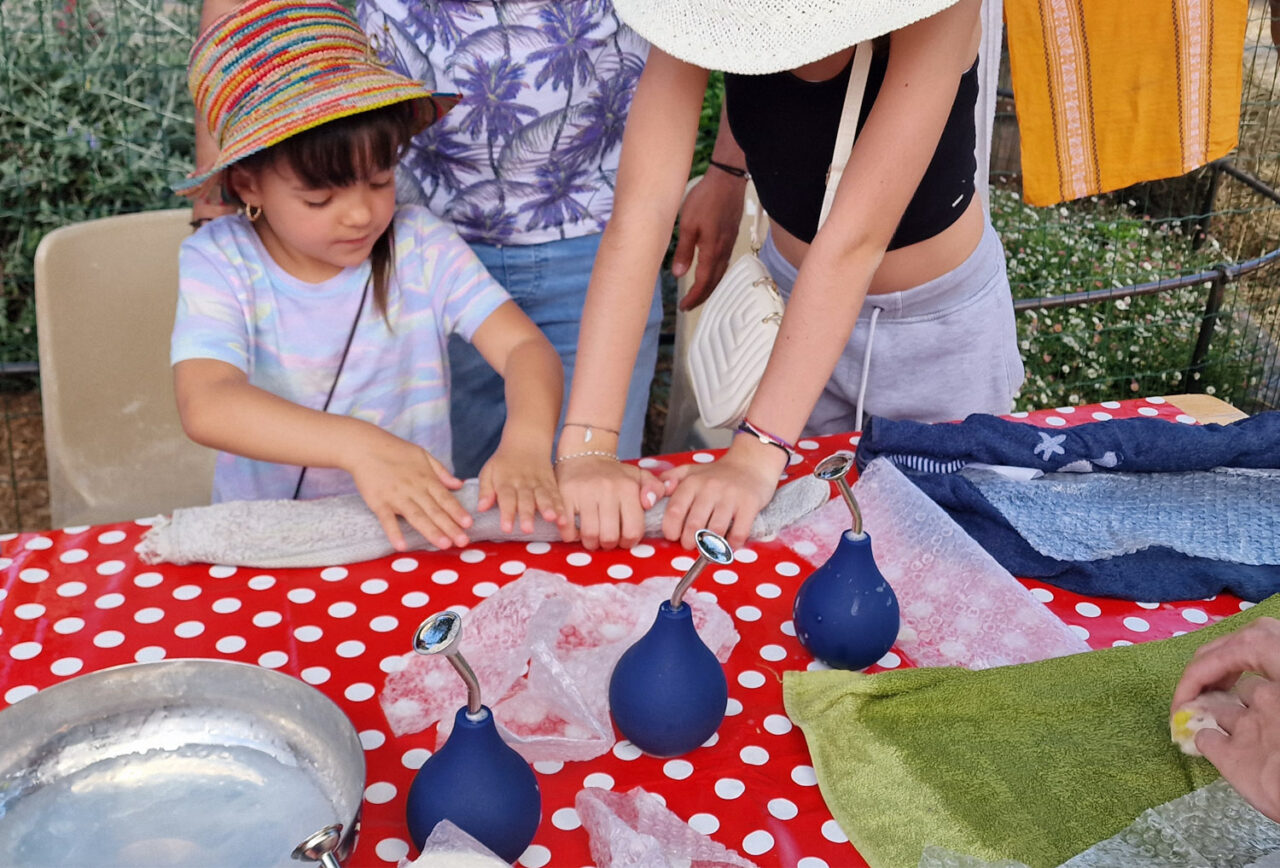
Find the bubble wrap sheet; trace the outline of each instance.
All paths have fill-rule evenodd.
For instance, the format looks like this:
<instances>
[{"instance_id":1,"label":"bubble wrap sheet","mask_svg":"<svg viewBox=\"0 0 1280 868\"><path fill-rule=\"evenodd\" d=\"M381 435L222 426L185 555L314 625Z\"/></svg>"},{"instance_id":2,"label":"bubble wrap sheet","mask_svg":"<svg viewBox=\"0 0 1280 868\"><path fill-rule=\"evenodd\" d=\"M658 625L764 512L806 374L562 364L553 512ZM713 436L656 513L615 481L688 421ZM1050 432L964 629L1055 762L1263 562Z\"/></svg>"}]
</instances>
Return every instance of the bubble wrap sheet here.
<instances>
[{"instance_id":1,"label":"bubble wrap sheet","mask_svg":"<svg viewBox=\"0 0 1280 868\"><path fill-rule=\"evenodd\" d=\"M878 566L899 598L903 626L897 645L920 666L958 666L981 669L1088 651L1088 645L1036 599L972 539L954 521L886 459L878 459L869 464L853 488ZM843 499L837 498L781 532L779 538L816 567L826 561L851 521Z\"/></svg>"},{"instance_id":2,"label":"bubble wrap sheet","mask_svg":"<svg viewBox=\"0 0 1280 868\"><path fill-rule=\"evenodd\" d=\"M1270 820L1253 808L1224 780L1219 781L1144 812L1129 827L1063 863L1059 868L1268 868L1277 864L1276 857L1280 855L1280 825ZM1005 860L990 862L939 848L926 848L920 862L920 868L1028 868L1022 863Z\"/></svg>"}]
</instances>

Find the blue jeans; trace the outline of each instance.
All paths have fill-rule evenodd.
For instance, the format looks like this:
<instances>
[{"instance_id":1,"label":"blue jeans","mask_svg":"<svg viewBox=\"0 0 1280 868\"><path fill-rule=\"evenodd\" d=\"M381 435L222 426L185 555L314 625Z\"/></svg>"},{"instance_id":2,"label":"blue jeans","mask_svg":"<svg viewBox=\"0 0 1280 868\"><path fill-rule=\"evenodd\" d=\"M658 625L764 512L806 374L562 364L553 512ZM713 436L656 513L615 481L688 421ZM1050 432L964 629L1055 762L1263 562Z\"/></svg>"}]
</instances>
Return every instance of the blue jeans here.
<instances>
[{"instance_id":1,"label":"blue jeans","mask_svg":"<svg viewBox=\"0 0 1280 868\"><path fill-rule=\"evenodd\" d=\"M565 377L564 404L566 408L575 362L580 323L589 280L601 236L591 235L539 244L496 246L474 243L470 245L486 268L549 339L563 362ZM503 380L470 344L455 336L449 341L449 361L451 373L451 414L454 473L463 478L474 477L497 448L506 416ZM654 297L629 388L618 451L621 458L639 457L657 351L662 313L659 284L655 284ZM581 422L597 421L587 416Z\"/></svg>"}]
</instances>

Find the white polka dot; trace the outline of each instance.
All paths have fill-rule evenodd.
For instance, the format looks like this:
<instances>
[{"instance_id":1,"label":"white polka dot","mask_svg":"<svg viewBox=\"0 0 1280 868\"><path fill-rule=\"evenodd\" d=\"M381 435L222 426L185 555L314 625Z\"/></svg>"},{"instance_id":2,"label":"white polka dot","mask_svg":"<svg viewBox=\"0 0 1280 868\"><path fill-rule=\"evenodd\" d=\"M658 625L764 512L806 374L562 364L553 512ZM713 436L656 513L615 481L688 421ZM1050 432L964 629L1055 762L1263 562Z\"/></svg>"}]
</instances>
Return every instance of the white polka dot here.
<instances>
[{"instance_id":1,"label":"white polka dot","mask_svg":"<svg viewBox=\"0 0 1280 868\"><path fill-rule=\"evenodd\" d=\"M748 605L739 607L735 611L735 617L742 621L749 622L754 622L759 620L762 616L762 611L757 607Z\"/></svg>"},{"instance_id":2,"label":"white polka dot","mask_svg":"<svg viewBox=\"0 0 1280 868\"><path fill-rule=\"evenodd\" d=\"M326 568L320 572L320 577L323 581L330 582L335 582L343 580L349 575L349 571L344 567L337 566Z\"/></svg>"},{"instance_id":3,"label":"white polka dot","mask_svg":"<svg viewBox=\"0 0 1280 868\"><path fill-rule=\"evenodd\" d=\"M754 563L758 558L758 553L748 548L739 548L734 551L734 560L741 563Z\"/></svg>"},{"instance_id":4,"label":"white polka dot","mask_svg":"<svg viewBox=\"0 0 1280 868\"><path fill-rule=\"evenodd\" d=\"M581 819L574 808L568 807L559 809L553 812L551 818L552 825L556 828L565 831L571 831L581 827Z\"/></svg>"},{"instance_id":5,"label":"white polka dot","mask_svg":"<svg viewBox=\"0 0 1280 868\"><path fill-rule=\"evenodd\" d=\"M797 448L809 451L813 451L820 447L817 441L809 439L802 439L795 444Z\"/></svg>"},{"instance_id":6,"label":"white polka dot","mask_svg":"<svg viewBox=\"0 0 1280 868\"><path fill-rule=\"evenodd\" d=\"M401 557L394 560L390 565L392 570L396 572L403 573L410 572L418 568L419 564L415 558L409 557Z\"/></svg>"},{"instance_id":7,"label":"white polka dot","mask_svg":"<svg viewBox=\"0 0 1280 868\"><path fill-rule=\"evenodd\" d=\"M571 566L580 567L585 566L591 563L592 559L591 555L585 552L573 552L566 556L566 563Z\"/></svg>"},{"instance_id":8,"label":"white polka dot","mask_svg":"<svg viewBox=\"0 0 1280 868\"><path fill-rule=\"evenodd\" d=\"M1242 611L1248 610L1256 605L1254 602L1246 601L1240 601L1239 606L1239 610Z\"/></svg>"},{"instance_id":9,"label":"white polka dot","mask_svg":"<svg viewBox=\"0 0 1280 868\"><path fill-rule=\"evenodd\" d=\"M624 564L613 564L607 568L606 573L609 577L618 580L624 580L629 578L633 575L633 571L631 567Z\"/></svg>"},{"instance_id":10,"label":"white polka dot","mask_svg":"<svg viewBox=\"0 0 1280 868\"><path fill-rule=\"evenodd\" d=\"M678 759L674 759L665 763L663 767L663 772L665 776L674 780L684 780L691 776L694 769L692 764L686 760Z\"/></svg>"},{"instance_id":11,"label":"white polka dot","mask_svg":"<svg viewBox=\"0 0 1280 868\"><path fill-rule=\"evenodd\" d=\"M701 834L709 836L718 831L721 825L719 819L712 814L706 813L695 813L688 819L688 825L693 829Z\"/></svg>"},{"instance_id":12,"label":"white polka dot","mask_svg":"<svg viewBox=\"0 0 1280 868\"><path fill-rule=\"evenodd\" d=\"M301 671L300 675L303 680L309 684L316 685L322 684L328 681L331 677L331 673L328 668L321 666L307 667Z\"/></svg>"},{"instance_id":13,"label":"white polka dot","mask_svg":"<svg viewBox=\"0 0 1280 868\"><path fill-rule=\"evenodd\" d=\"M1154 610L1159 608L1161 604L1156 602L1136 602L1136 605L1143 609L1150 610Z\"/></svg>"},{"instance_id":14,"label":"white polka dot","mask_svg":"<svg viewBox=\"0 0 1280 868\"><path fill-rule=\"evenodd\" d=\"M183 622L177 625L174 629L174 634L180 638L193 638L200 635L204 632L205 626L202 622L193 620Z\"/></svg>"},{"instance_id":15,"label":"white polka dot","mask_svg":"<svg viewBox=\"0 0 1280 868\"><path fill-rule=\"evenodd\" d=\"M791 772L791 779L795 784L806 787L815 786L817 783L816 772L812 766L804 765L798 765L793 768Z\"/></svg>"},{"instance_id":16,"label":"white polka dot","mask_svg":"<svg viewBox=\"0 0 1280 868\"><path fill-rule=\"evenodd\" d=\"M1044 421L1048 425L1054 427L1060 427L1066 425L1066 420L1058 416L1047 416Z\"/></svg>"},{"instance_id":17,"label":"white polka dot","mask_svg":"<svg viewBox=\"0 0 1280 868\"><path fill-rule=\"evenodd\" d=\"M13 611L16 617L23 620L33 620L39 618L45 614L47 608L43 605L38 603L26 603L15 607Z\"/></svg>"},{"instance_id":18,"label":"white polka dot","mask_svg":"<svg viewBox=\"0 0 1280 868\"><path fill-rule=\"evenodd\" d=\"M826 861L818 857L807 856L800 859L796 864L796 868L831 868Z\"/></svg>"},{"instance_id":19,"label":"white polka dot","mask_svg":"<svg viewBox=\"0 0 1280 868\"><path fill-rule=\"evenodd\" d=\"M251 589L257 591L266 590L271 588L276 584L276 580L273 576L267 575L258 575L250 579L246 585Z\"/></svg>"},{"instance_id":20,"label":"white polka dot","mask_svg":"<svg viewBox=\"0 0 1280 868\"><path fill-rule=\"evenodd\" d=\"M774 837L765 830L755 830L745 836L742 842L743 852L753 856L763 855L774 847Z\"/></svg>"},{"instance_id":21,"label":"white polka dot","mask_svg":"<svg viewBox=\"0 0 1280 868\"><path fill-rule=\"evenodd\" d=\"M401 600L402 605L408 608L420 608L428 604L430 598L426 593L418 591L412 591L404 595Z\"/></svg>"},{"instance_id":22,"label":"white polka dot","mask_svg":"<svg viewBox=\"0 0 1280 868\"><path fill-rule=\"evenodd\" d=\"M735 716L742 713L743 709L742 703L738 700L732 697L727 700L725 714L729 717Z\"/></svg>"},{"instance_id":23,"label":"white polka dot","mask_svg":"<svg viewBox=\"0 0 1280 868\"><path fill-rule=\"evenodd\" d=\"M311 625L305 625L294 629L293 634L295 638L299 641L308 643L318 641L323 635L323 631L319 626Z\"/></svg>"},{"instance_id":24,"label":"white polka dot","mask_svg":"<svg viewBox=\"0 0 1280 868\"><path fill-rule=\"evenodd\" d=\"M741 760L748 765L759 766L767 764L770 758L768 751L763 748L758 746L751 745L742 748L739 754Z\"/></svg>"},{"instance_id":25,"label":"white polka dot","mask_svg":"<svg viewBox=\"0 0 1280 868\"><path fill-rule=\"evenodd\" d=\"M37 688L32 685L20 685L9 689L4 695L5 701L10 704L14 704L37 693Z\"/></svg>"},{"instance_id":26,"label":"white polka dot","mask_svg":"<svg viewBox=\"0 0 1280 868\"><path fill-rule=\"evenodd\" d=\"M612 752L619 760L630 761L635 760L642 756L642 751L629 741L625 740L621 740L615 744Z\"/></svg>"},{"instance_id":27,"label":"white polka dot","mask_svg":"<svg viewBox=\"0 0 1280 868\"><path fill-rule=\"evenodd\" d=\"M847 836L836 821L833 819L823 823L821 827L821 832L824 838L834 843L842 844L848 842Z\"/></svg>"},{"instance_id":28,"label":"white polka dot","mask_svg":"<svg viewBox=\"0 0 1280 868\"><path fill-rule=\"evenodd\" d=\"M751 670L747 670L738 674L737 679L738 684L749 689L755 689L763 686L766 682L765 676L759 672Z\"/></svg>"},{"instance_id":29,"label":"white polka dot","mask_svg":"<svg viewBox=\"0 0 1280 868\"><path fill-rule=\"evenodd\" d=\"M746 788L742 781L734 778L722 778L715 781L714 790L717 796L724 800L733 800L742 796Z\"/></svg>"},{"instance_id":30,"label":"white polka dot","mask_svg":"<svg viewBox=\"0 0 1280 868\"><path fill-rule=\"evenodd\" d=\"M214 565L209 568L208 573L212 578L219 579L227 578L237 573L237 567L228 565Z\"/></svg>"},{"instance_id":31,"label":"white polka dot","mask_svg":"<svg viewBox=\"0 0 1280 868\"><path fill-rule=\"evenodd\" d=\"M736 571L728 569L717 569L712 574L713 580L717 583L723 585L731 585L737 582L739 577Z\"/></svg>"},{"instance_id":32,"label":"white polka dot","mask_svg":"<svg viewBox=\"0 0 1280 868\"><path fill-rule=\"evenodd\" d=\"M389 584L386 580L379 578L373 578L362 583L360 588L363 593L371 595L375 595L383 593L389 588Z\"/></svg>"},{"instance_id":33,"label":"white polka dot","mask_svg":"<svg viewBox=\"0 0 1280 868\"><path fill-rule=\"evenodd\" d=\"M1055 410L1056 412L1067 415L1073 414L1077 409L1073 406L1056 407Z\"/></svg>"},{"instance_id":34,"label":"white polka dot","mask_svg":"<svg viewBox=\"0 0 1280 868\"><path fill-rule=\"evenodd\" d=\"M10 656L17 660L29 660L40 654L43 646L38 642L30 641L16 644L9 649Z\"/></svg>"},{"instance_id":35,"label":"white polka dot","mask_svg":"<svg viewBox=\"0 0 1280 868\"><path fill-rule=\"evenodd\" d=\"M271 669L275 669L285 665L288 661L288 655L282 651L269 651L259 656L258 661L258 665L264 668Z\"/></svg>"},{"instance_id":36,"label":"white polka dot","mask_svg":"<svg viewBox=\"0 0 1280 868\"><path fill-rule=\"evenodd\" d=\"M229 614L238 611L242 605L240 599L229 597L225 597L215 601L210 605L213 612L220 614Z\"/></svg>"},{"instance_id":37,"label":"white polka dot","mask_svg":"<svg viewBox=\"0 0 1280 868\"><path fill-rule=\"evenodd\" d=\"M1089 602L1080 602L1075 605L1075 610L1080 616L1091 618L1095 618L1101 615L1101 608L1096 604Z\"/></svg>"},{"instance_id":38,"label":"white polka dot","mask_svg":"<svg viewBox=\"0 0 1280 868\"><path fill-rule=\"evenodd\" d=\"M490 597L499 590L499 586L493 582L477 582L472 588L473 594L483 599Z\"/></svg>"},{"instance_id":39,"label":"white polka dot","mask_svg":"<svg viewBox=\"0 0 1280 868\"><path fill-rule=\"evenodd\" d=\"M121 593L110 593L101 596L95 600L95 607L102 609L114 609L124 604L125 598Z\"/></svg>"},{"instance_id":40,"label":"white polka dot","mask_svg":"<svg viewBox=\"0 0 1280 868\"><path fill-rule=\"evenodd\" d=\"M532 844L521 854L518 860L518 864L527 868L543 868L550 862L551 856L550 850L545 846L536 844Z\"/></svg>"},{"instance_id":41,"label":"white polka dot","mask_svg":"<svg viewBox=\"0 0 1280 868\"><path fill-rule=\"evenodd\" d=\"M367 751L376 749L382 746L386 741L386 736L382 731L374 729L366 729L358 732L358 738L363 749Z\"/></svg>"},{"instance_id":42,"label":"white polka dot","mask_svg":"<svg viewBox=\"0 0 1280 868\"><path fill-rule=\"evenodd\" d=\"M535 771L539 773L545 775L555 774L562 770L564 763L558 760L542 760L531 764Z\"/></svg>"},{"instance_id":43,"label":"white polka dot","mask_svg":"<svg viewBox=\"0 0 1280 868\"><path fill-rule=\"evenodd\" d=\"M1160 413L1158 410L1152 407L1138 407L1137 412L1143 416L1156 416Z\"/></svg>"},{"instance_id":44,"label":"white polka dot","mask_svg":"<svg viewBox=\"0 0 1280 868\"><path fill-rule=\"evenodd\" d=\"M1106 421L1113 418L1112 414L1101 411L1096 411L1092 413L1092 418L1097 421Z\"/></svg>"},{"instance_id":45,"label":"white polka dot","mask_svg":"<svg viewBox=\"0 0 1280 868\"><path fill-rule=\"evenodd\" d=\"M53 541L46 537L34 537L26 542L24 547L28 550L35 551L47 550L53 546Z\"/></svg>"},{"instance_id":46,"label":"white polka dot","mask_svg":"<svg viewBox=\"0 0 1280 868\"><path fill-rule=\"evenodd\" d=\"M583 787L593 787L607 790L611 790L614 786L615 782L612 776L606 773L600 772L594 772L586 776L583 780Z\"/></svg>"},{"instance_id":47,"label":"white polka dot","mask_svg":"<svg viewBox=\"0 0 1280 868\"><path fill-rule=\"evenodd\" d=\"M518 576L522 574L527 570L527 566L524 562L517 560L508 560L499 565L499 571L505 575Z\"/></svg>"},{"instance_id":48,"label":"white polka dot","mask_svg":"<svg viewBox=\"0 0 1280 868\"><path fill-rule=\"evenodd\" d=\"M385 804L395 797L397 791L395 786L389 782L379 781L367 786L364 792L364 799L372 804Z\"/></svg>"},{"instance_id":49,"label":"white polka dot","mask_svg":"<svg viewBox=\"0 0 1280 868\"><path fill-rule=\"evenodd\" d=\"M377 856L385 862L398 863L408 855L410 851L409 844L404 840L397 838L385 838L377 842L374 849Z\"/></svg>"},{"instance_id":50,"label":"white polka dot","mask_svg":"<svg viewBox=\"0 0 1280 868\"><path fill-rule=\"evenodd\" d=\"M1113 641L1112 646L1115 647L1120 647L1131 646L1134 644L1130 640L1119 639Z\"/></svg>"},{"instance_id":51,"label":"white polka dot","mask_svg":"<svg viewBox=\"0 0 1280 868\"><path fill-rule=\"evenodd\" d=\"M354 702L361 702L366 701L371 698L376 694L376 689L373 685L366 682L357 682L348 686L344 692L344 697L348 700Z\"/></svg>"},{"instance_id":52,"label":"white polka dot","mask_svg":"<svg viewBox=\"0 0 1280 868\"><path fill-rule=\"evenodd\" d=\"M312 589L304 587L296 587L289 590L286 595L287 599L292 602L298 604L306 604L312 602L316 596L316 592Z\"/></svg>"},{"instance_id":53,"label":"white polka dot","mask_svg":"<svg viewBox=\"0 0 1280 868\"><path fill-rule=\"evenodd\" d=\"M55 632L65 635L74 633L80 631L85 625L85 621L81 618L73 616L58 620L52 625Z\"/></svg>"},{"instance_id":54,"label":"white polka dot","mask_svg":"<svg viewBox=\"0 0 1280 868\"><path fill-rule=\"evenodd\" d=\"M656 551L652 545L645 543L641 543L634 546L630 549L630 554L634 557L641 559L652 557Z\"/></svg>"},{"instance_id":55,"label":"white polka dot","mask_svg":"<svg viewBox=\"0 0 1280 868\"><path fill-rule=\"evenodd\" d=\"M1182 617L1190 623L1199 624L1205 624L1208 620L1208 615L1201 610L1192 608L1183 610Z\"/></svg>"},{"instance_id":56,"label":"white polka dot","mask_svg":"<svg viewBox=\"0 0 1280 868\"><path fill-rule=\"evenodd\" d=\"M661 462L652 457L645 457L637 461L637 466L646 469L653 469L660 466Z\"/></svg>"},{"instance_id":57,"label":"white polka dot","mask_svg":"<svg viewBox=\"0 0 1280 868\"><path fill-rule=\"evenodd\" d=\"M407 655L391 655L382 659L379 663L380 670L389 674L402 671L408 667L408 659Z\"/></svg>"},{"instance_id":58,"label":"white polka dot","mask_svg":"<svg viewBox=\"0 0 1280 868\"><path fill-rule=\"evenodd\" d=\"M1104 401L1100 402L1100 406L1109 409L1117 409L1121 407L1120 403L1116 401Z\"/></svg>"},{"instance_id":59,"label":"white polka dot","mask_svg":"<svg viewBox=\"0 0 1280 868\"><path fill-rule=\"evenodd\" d=\"M691 457L692 461L696 463L705 464L712 463L715 459L715 457L709 453L703 452L696 452Z\"/></svg>"},{"instance_id":60,"label":"white polka dot","mask_svg":"<svg viewBox=\"0 0 1280 868\"><path fill-rule=\"evenodd\" d=\"M104 544L114 544L123 541L126 535L123 531L117 530L112 530L100 534L97 538L98 542Z\"/></svg>"},{"instance_id":61,"label":"white polka dot","mask_svg":"<svg viewBox=\"0 0 1280 868\"><path fill-rule=\"evenodd\" d=\"M798 809L794 802L784 798L773 798L768 803L768 809L771 815L780 820L790 820L795 818L798 814Z\"/></svg>"},{"instance_id":62,"label":"white polka dot","mask_svg":"<svg viewBox=\"0 0 1280 868\"><path fill-rule=\"evenodd\" d=\"M156 623L165 617L165 611L157 607L145 607L137 611L133 617L136 622L140 624L151 624Z\"/></svg>"},{"instance_id":63,"label":"white polka dot","mask_svg":"<svg viewBox=\"0 0 1280 868\"><path fill-rule=\"evenodd\" d=\"M786 658L787 654L786 649L781 646L774 644L766 644L760 648L759 653L762 659L772 662L777 662Z\"/></svg>"},{"instance_id":64,"label":"white polka dot","mask_svg":"<svg viewBox=\"0 0 1280 868\"><path fill-rule=\"evenodd\" d=\"M719 732L715 732L706 740L702 743L701 747L712 747L718 743L719 739Z\"/></svg>"},{"instance_id":65,"label":"white polka dot","mask_svg":"<svg viewBox=\"0 0 1280 868\"><path fill-rule=\"evenodd\" d=\"M798 575L801 571L800 567L795 563L788 561L780 561L775 567L775 571L780 575L790 577Z\"/></svg>"},{"instance_id":66,"label":"white polka dot","mask_svg":"<svg viewBox=\"0 0 1280 868\"><path fill-rule=\"evenodd\" d=\"M57 595L64 597L72 597L81 595L88 589L85 583L77 581L73 581L64 583L57 588Z\"/></svg>"},{"instance_id":67,"label":"white polka dot","mask_svg":"<svg viewBox=\"0 0 1280 868\"><path fill-rule=\"evenodd\" d=\"M166 649L160 646L151 645L141 648L135 654L135 662L144 663L155 662L164 659L167 655Z\"/></svg>"},{"instance_id":68,"label":"white polka dot","mask_svg":"<svg viewBox=\"0 0 1280 868\"><path fill-rule=\"evenodd\" d=\"M469 548L459 552L459 560L464 563L473 564L482 562L486 557L486 553L478 549Z\"/></svg>"},{"instance_id":69,"label":"white polka dot","mask_svg":"<svg viewBox=\"0 0 1280 868\"><path fill-rule=\"evenodd\" d=\"M761 583L756 588L756 593L760 596L766 599L775 599L781 596L782 590L778 585L771 583Z\"/></svg>"},{"instance_id":70,"label":"white polka dot","mask_svg":"<svg viewBox=\"0 0 1280 868\"><path fill-rule=\"evenodd\" d=\"M1145 402L1156 405L1161 405L1166 403L1166 399L1164 397L1154 396L1145 398Z\"/></svg>"},{"instance_id":71,"label":"white polka dot","mask_svg":"<svg viewBox=\"0 0 1280 868\"><path fill-rule=\"evenodd\" d=\"M784 715L774 714L770 714L764 718L763 725L764 729L771 734L776 735L782 735L791 731L793 727L792 721Z\"/></svg>"},{"instance_id":72,"label":"white polka dot","mask_svg":"<svg viewBox=\"0 0 1280 868\"><path fill-rule=\"evenodd\" d=\"M542 541L534 541L526 544L525 549L529 554L538 555L545 554L550 551L550 544Z\"/></svg>"},{"instance_id":73,"label":"white polka dot","mask_svg":"<svg viewBox=\"0 0 1280 868\"><path fill-rule=\"evenodd\" d=\"M1080 638L1087 641L1090 637L1090 633L1088 629L1080 625L1071 624L1067 627Z\"/></svg>"},{"instance_id":74,"label":"white polka dot","mask_svg":"<svg viewBox=\"0 0 1280 868\"><path fill-rule=\"evenodd\" d=\"M789 619L782 622L779 626L779 631L785 635L793 637L796 635L795 632L794 622Z\"/></svg>"},{"instance_id":75,"label":"white polka dot","mask_svg":"<svg viewBox=\"0 0 1280 868\"><path fill-rule=\"evenodd\" d=\"M345 658L353 658L359 656L365 652L366 648L365 644L361 641L357 640L347 640L340 643L335 650L338 656Z\"/></svg>"},{"instance_id":76,"label":"white polka dot","mask_svg":"<svg viewBox=\"0 0 1280 868\"><path fill-rule=\"evenodd\" d=\"M431 750L423 748L412 748L403 753L400 761L402 766L411 770L416 770L420 768L432 754Z\"/></svg>"},{"instance_id":77,"label":"white polka dot","mask_svg":"<svg viewBox=\"0 0 1280 868\"><path fill-rule=\"evenodd\" d=\"M197 598L202 594L202 588L196 585L183 585L173 590L172 595L176 600L187 601Z\"/></svg>"},{"instance_id":78,"label":"white polka dot","mask_svg":"<svg viewBox=\"0 0 1280 868\"><path fill-rule=\"evenodd\" d=\"M247 643L243 637L236 635L230 635L220 638L215 644L215 648L220 652L226 654L232 654L240 652L246 647Z\"/></svg>"},{"instance_id":79,"label":"white polka dot","mask_svg":"<svg viewBox=\"0 0 1280 868\"><path fill-rule=\"evenodd\" d=\"M82 562L88 558L88 553L85 549L75 548L62 552L59 556L59 561L66 564L73 564Z\"/></svg>"},{"instance_id":80,"label":"white polka dot","mask_svg":"<svg viewBox=\"0 0 1280 868\"><path fill-rule=\"evenodd\" d=\"M672 568L682 573L687 571L696 562L695 558L685 555L675 557L670 561Z\"/></svg>"},{"instance_id":81,"label":"white polka dot","mask_svg":"<svg viewBox=\"0 0 1280 868\"><path fill-rule=\"evenodd\" d=\"M1134 632L1145 632L1151 628L1149 624L1146 620L1133 616L1125 618L1123 622L1126 628Z\"/></svg>"},{"instance_id":82,"label":"white polka dot","mask_svg":"<svg viewBox=\"0 0 1280 868\"><path fill-rule=\"evenodd\" d=\"M354 603L347 601L342 601L331 604L328 608L328 614L332 617L340 619L350 617L356 613L357 608Z\"/></svg>"},{"instance_id":83,"label":"white polka dot","mask_svg":"<svg viewBox=\"0 0 1280 868\"><path fill-rule=\"evenodd\" d=\"M82 659L74 657L56 659L50 666L50 670L52 674L63 677L73 675L82 669L84 664Z\"/></svg>"},{"instance_id":84,"label":"white polka dot","mask_svg":"<svg viewBox=\"0 0 1280 868\"><path fill-rule=\"evenodd\" d=\"M114 575L119 573L125 569L125 565L123 561L117 560L111 560L100 563L95 570L99 575L106 576Z\"/></svg>"},{"instance_id":85,"label":"white polka dot","mask_svg":"<svg viewBox=\"0 0 1280 868\"><path fill-rule=\"evenodd\" d=\"M281 623L283 619L282 613L274 611L269 610L259 612L253 616L252 623L259 628L268 628L273 627Z\"/></svg>"},{"instance_id":86,"label":"white polka dot","mask_svg":"<svg viewBox=\"0 0 1280 868\"><path fill-rule=\"evenodd\" d=\"M877 661L877 665L887 669L893 669L899 667L902 661L899 655L890 651Z\"/></svg>"},{"instance_id":87,"label":"white polka dot","mask_svg":"<svg viewBox=\"0 0 1280 868\"><path fill-rule=\"evenodd\" d=\"M392 631L398 628L399 624L398 619L393 616L385 615L379 615L370 620L369 628L375 632L384 633Z\"/></svg>"},{"instance_id":88,"label":"white polka dot","mask_svg":"<svg viewBox=\"0 0 1280 868\"><path fill-rule=\"evenodd\" d=\"M1194 417L1186 414L1179 414L1175 417L1175 421L1184 424L1192 425L1197 424L1198 420Z\"/></svg>"}]
</instances>

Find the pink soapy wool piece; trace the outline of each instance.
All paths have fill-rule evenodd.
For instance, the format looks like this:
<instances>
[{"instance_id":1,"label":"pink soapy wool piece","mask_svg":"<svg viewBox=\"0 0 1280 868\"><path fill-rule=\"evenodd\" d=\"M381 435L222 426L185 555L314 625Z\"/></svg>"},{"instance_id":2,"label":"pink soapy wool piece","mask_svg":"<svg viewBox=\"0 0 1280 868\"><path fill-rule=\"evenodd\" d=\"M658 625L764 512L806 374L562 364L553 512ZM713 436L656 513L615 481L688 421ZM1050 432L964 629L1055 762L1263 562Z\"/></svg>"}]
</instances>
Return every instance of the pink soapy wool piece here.
<instances>
[{"instance_id":1,"label":"pink soapy wool piece","mask_svg":"<svg viewBox=\"0 0 1280 868\"><path fill-rule=\"evenodd\" d=\"M897 645L915 664L923 666L958 666L981 669L1088 651L1089 647L985 551L936 504L886 459L876 459L865 469L853 489L869 534L876 564L899 598L902 624ZM851 527L851 516L843 500L838 497L781 532L780 539L817 568L831 555L843 531Z\"/></svg>"},{"instance_id":2,"label":"pink soapy wool piece","mask_svg":"<svg viewBox=\"0 0 1280 868\"><path fill-rule=\"evenodd\" d=\"M460 650L477 675L484 703L491 708L505 739L529 762L587 760L607 752L615 741L607 703L608 680L619 656L651 627L661 601L668 599L679 577L655 577L638 584L616 583L578 586L555 574L532 569L476 606L464 618ZM394 733L400 735L438 724L437 746L447 738L456 710L466 702L465 687L444 656L420 656L408 653L402 670L389 674L379 700ZM693 611L694 626L704 642L724 663L739 638L730 616L714 603L713 598L694 589L684 596Z\"/></svg>"},{"instance_id":3,"label":"pink soapy wool piece","mask_svg":"<svg viewBox=\"0 0 1280 868\"><path fill-rule=\"evenodd\" d=\"M638 786L625 794L590 787L579 791L575 799L575 809L588 833L593 861L598 868L669 868L674 865L692 868L756 868L753 863L691 828L686 822L666 808L657 798Z\"/></svg>"}]
</instances>

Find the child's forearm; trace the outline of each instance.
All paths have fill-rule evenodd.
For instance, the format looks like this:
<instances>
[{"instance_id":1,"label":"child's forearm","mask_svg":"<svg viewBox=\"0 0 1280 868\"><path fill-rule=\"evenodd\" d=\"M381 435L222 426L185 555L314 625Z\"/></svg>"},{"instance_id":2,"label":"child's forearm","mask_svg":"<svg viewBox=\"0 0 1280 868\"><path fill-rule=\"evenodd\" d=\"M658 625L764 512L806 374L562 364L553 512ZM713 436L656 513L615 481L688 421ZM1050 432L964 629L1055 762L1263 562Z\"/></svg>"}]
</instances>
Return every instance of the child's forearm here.
<instances>
[{"instance_id":1,"label":"child's forearm","mask_svg":"<svg viewBox=\"0 0 1280 868\"><path fill-rule=\"evenodd\" d=\"M563 396L563 369L555 350L544 340L526 340L513 349L505 365L504 380L507 417L503 430L502 443L532 450L550 457Z\"/></svg>"}]
</instances>

